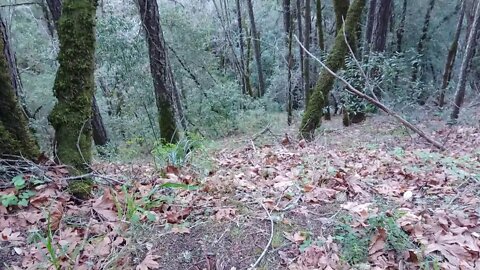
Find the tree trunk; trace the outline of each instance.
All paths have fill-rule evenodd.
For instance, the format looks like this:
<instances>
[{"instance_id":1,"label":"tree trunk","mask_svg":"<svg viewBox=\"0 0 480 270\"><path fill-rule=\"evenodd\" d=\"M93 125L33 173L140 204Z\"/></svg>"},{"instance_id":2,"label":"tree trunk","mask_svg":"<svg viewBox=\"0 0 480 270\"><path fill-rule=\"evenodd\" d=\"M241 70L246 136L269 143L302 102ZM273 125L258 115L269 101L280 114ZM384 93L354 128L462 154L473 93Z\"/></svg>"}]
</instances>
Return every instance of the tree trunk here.
<instances>
[{"instance_id":1,"label":"tree trunk","mask_svg":"<svg viewBox=\"0 0 480 270\"><path fill-rule=\"evenodd\" d=\"M417 45L417 52L420 57L423 58L423 56L426 44L425 44L428 38L428 31L431 19L431 14L433 10L435 4L435 0L430 0L427 11L425 16L424 23L422 29L421 36ZM421 61L415 61L413 65L413 69L411 81L413 82L417 81L418 77L419 70L420 64Z\"/></svg>"},{"instance_id":2,"label":"tree trunk","mask_svg":"<svg viewBox=\"0 0 480 270\"><path fill-rule=\"evenodd\" d=\"M163 33L160 22L160 18L157 1L155 0L137 0L139 8L141 20L145 31L149 52L151 74L153 78L156 101L158 112L158 118L160 130L160 137L163 143L176 143L180 137L175 118L174 92L173 85L168 81L174 78L169 79L169 66Z\"/></svg>"},{"instance_id":3,"label":"tree trunk","mask_svg":"<svg viewBox=\"0 0 480 270\"><path fill-rule=\"evenodd\" d=\"M102 146L106 145L108 141L108 134L104 124L103 119L99 110L96 98L94 96L93 100L92 107L93 112L91 121L93 132L93 136L95 145ZM62 0L46 0L47 4L53 20L56 29L57 28L62 12Z\"/></svg>"},{"instance_id":4,"label":"tree trunk","mask_svg":"<svg viewBox=\"0 0 480 270\"><path fill-rule=\"evenodd\" d=\"M49 120L55 130L55 152L57 161L70 166L72 174L81 174L89 171L89 166L92 156L92 132L91 128L92 104L94 92L95 24L96 0L65 0L63 4L62 15L58 23L58 33L60 45L60 51L58 57L59 66L54 85L54 93L57 99L57 103L49 116ZM92 185L91 180L71 182L69 187L73 195L82 198L88 197L91 191Z\"/></svg>"},{"instance_id":5,"label":"tree trunk","mask_svg":"<svg viewBox=\"0 0 480 270\"><path fill-rule=\"evenodd\" d=\"M283 0L284 25L285 34L286 38L287 54L286 55L288 72L287 70L287 82L288 86L287 93L287 124L290 126L293 120L293 115L292 92L292 72L293 64L292 43L293 31L291 9L291 4L290 0Z\"/></svg>"},{"instance_id":6,"label":"tree trunk","mask_svg":"<svg viewBox=\"0 0 480 270\"><path fill-rule=\"evenodd\" d=\"M448 52L442 79L442 83L438 100L438 106L442 108L445 104L445 93L451 79L458 49L459 40L463 25L464 18L465 12L466 1L464 0L461 8L459 18L457 24L455 33L454 38Z\"/></svg>"},{"instance_id":7,"label":"tree trunk","mask_svg":"<svg viewBox=\"0 0 480 270\"><path fill-rule=\"evenodd\" d=\"M254 54L257 66L259 89L259 95L260 97L264 95L265 93L265 86L264 75L262 65L261 54L260 33L257 31L253 8L252 0L247 0L248 10L251 28L253 39L253 44Z\"/></svg>"},{"instance_id":8,"label":"tree trunk","mask_svg":"<svg viewBox=\"0 0 480 270\"><path fill-rule=\"evenodd\" d=\"M377 0L375 11L373 26L373 34L371 37L370 41L372 45L371 47L374 52L384 52L386 48L386 44L388 29L388 24L392 11L392 0Z\"/></svg>"},{"instance_id":9,"label":"tree trunk","mask_svg":"<svg viewBox=\"0 0 480 270\"><path fill-rule=\"evenodd\" d=\"M349 0L334 0L333 3L336 21L336 34L337 36L342 27L344 19L345 21L346 19L347 13L349 9Z\"/></svg>"},{"instance_id":10,"label":"tree trunk","mask_svg":"<svg viewBox=\"0 0 480 270\"><path fill-rule=\"evenodd\" d=\"M310 51L311 35L311 0L306 0L305 3L305 34L304 45L306 49L306 50ZM310 96L310 61L309 63L310 58L308 57L304 57L304 75L303 79L304 83L304 90L305 100L306 104L308 104Z\"/></svg>"},{"instance_id":11,"label":"tree trunk","mask_svg":"<svg viewBox=\"0 0 480 270\"><path fill-rule=\"evenodd\" d=\"M62 0L46 0L47 4L53 19L55 25L57 25L62 13Z\"/></svg>"},{"instance_id":12,"label":"tree trunk","mask_svg":"<svg viewBox=\"0 0 480 270\"><path fill-rule=\"evenodd\" d=\"M93 96L92 109L92 116L91 120L92 126L92 132L93 138L95 145L102 146L106 145L108 143L108 139L107 132L103 124L103 120L101 115L100 110L97 104L95 96Z\"/></svg>"},{"instance_id":13,"label":"tree trunk","mask_svg":"<svg viewBox=\"0 0 480 270\"><path fill-rule=\"evenodd\" d=\"M372 35L375 22L375 12L377 1L378 0L370 0L369 5L367 20L366 24L365 37L365 54L368 54L370 51L370 46L372 42Z\"/></svg>"},{"instance_id":14,"label":"tree trunk","mask_svg":"<svg viewBox=\"0 0 480 270\"><path fill-rule=\"evenodd\" d=\"M460 109L463 103L465 95L466 81L469 70L469 66L475 51L475 45L477 36L480 26L480 3L477 3L476 6L474 21L470 31L465 53L460 70L459 79L457 84L455 97L453 109L450 117L453 122L459 117Z\"/></svg>"},{"instance_id":15,"label":"tree trunk","mask_svg":"<svg viewBox=\"0 0 480 270\"><path fill-rule=\"evenodd\" d=\"M403 37L405 29L405 25L407 9L407 4L408 4L407 0L405 0L403 1L401 17L400 21L399 26L396 32L397 44L396 52L402 52L402 47Z\"/></svg>"},{"instance_id":16,"label":"tree trunk","mask_svg":"<svg viewBox=\"0 0 480 270\"><path fill-rule=\"evenodd\" d=\"M302 12L303 0L296 0L296 14L298 29L298 38L303 45L304 41L304 36L302 24ZM304 70L304 55L305 55L303 50L299 45L299 55L300 73L301 75L299 79L300 91L297 91L299 87L295 87L295 92L297 93L303 91L304 82L303 78ZM305 108L306 108L308 104L305 100L304 103ZM306 99L306 96L304 96L304 99Z\"/></svg>"},{"instance_id":17,"label":"tree trunk","mask_svg":"<svg viewBox=\"0 0 480 270\"><path fill-rule=\"evenodd\" d=\"M242 77L242 91L244 95L245 95L249 94L248 90L249 88L247 85L248 80L247 78L245 64L245 57L244 40L242 22L242 16L241 9L240 0L236 0L237 18L238 30L239 32L238 37L238 41L240 49L240 65L242 73L241 75Z\"/></svg>"},{"instance_id":18,"label":"tree trunk","mask_svg":"<svg viewBox=\"0 0 480 270\"><path fill-rule=\"evenodd\" d=\"M388 31L388 23L390 20L393 4L393 0L376 0L376 4L374 12L373 27L369 42L369 47L373 52L377 53L381 53L385 51ZM375 67L371 69L371 77L375 80L381 76L379 67ZM373 90L377 98L380 99L382 95L381 91L379 87L375 87Z\"/></svg>"},{"instance_id":19,"label":"tree trunk","mask_svg":"<svg viewBox=\"0 0 480 270\"><path fill-rule=\"evenodd\" d=\"M334 73L344 67L345 63L345 57L348 51L348 47L345 41L344 31L349 45L355 44L357 26L360 22L363 9L365 5L365 0L355 0L349 8L345 23L336 36L334 46L327 58L326 64ZM326 98L333 86L335 77L325 69L322 70L309 102L307 109L304 114L300 128L300 133L306 140L313 140L315 130L320 124L323 109L326 103Z\"/></svg>"},{"instance_id":20,"label":"tree trunk","mask_svg":"<svg viewBox=\"0 0 480 270\"><path fill-rule=\"evenodd\" d=\"M321 0L316 0L316 22L318 41L318 45L320 49L322 52L325 51L325 45L324 36L323 25L322 6Z\"/></svg>"},{"instance_id":21,"label":"tree trunk","mask_svg":"<svg viewBox=\"0 0 480 270\"><path fill-rule=\"evenodd\" d=\"M11 75L11 69L9 63L10 52L9 47L9 41L6 27L1 17L0 20L0 156L7 154L12 155L19 155L29 159L33 160L39 156L39 149L34 138L29 129L27 120L18 101L13 84L15 80Z\"/></svg>"}]
</instances>

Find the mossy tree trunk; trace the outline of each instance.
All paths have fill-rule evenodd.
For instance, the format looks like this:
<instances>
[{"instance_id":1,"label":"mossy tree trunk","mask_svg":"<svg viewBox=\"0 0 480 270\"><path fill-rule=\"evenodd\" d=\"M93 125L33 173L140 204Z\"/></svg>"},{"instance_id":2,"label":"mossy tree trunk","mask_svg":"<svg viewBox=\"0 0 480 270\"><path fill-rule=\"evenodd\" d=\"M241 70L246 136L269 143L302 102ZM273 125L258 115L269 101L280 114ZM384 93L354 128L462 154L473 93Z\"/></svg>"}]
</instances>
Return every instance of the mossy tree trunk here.
<instances>
[{"instance_id":1,"label":"mossy tree trunk","mask_svg":"<svg viewBox=\"0 0 480 270\"><path fill-rule=\"evenodd\" d=\"M158 118L160 130L160 137L163 143L176 143L179 138L179 131L176 124L173 92L175 90L172 84L173 80L169 73L169 66L166 48L160 21L158 5L156 0L137 0L141 19L146 35L149 53L151 74L153 78L156 101L158 112Z\"/></svg>"},{"instance_id":2,"label":"mossy tree trunk","mask_svg":"<svg viewBox=\"0 0 480 270\"><path fill-rule=\"evenodd\" d=\"M343 68L345 64L345 58L348 51L348 47L345 41L344 31L345 32L348 43L352 46L355 42L357 27L361 19L363 9L365 5L366 0L355 0L352 4L348 11L343 29L340 29L335 39L334 45L326 60L326 64L331 70L335 72ZM333 86L335 77L323 68L316 85L313 91L307 108L304 114L300 128L300 135L309 140L313 140L315 130L320 124L321 119L326 102L326 98Z\"/></svg>"},{"instance_id":3,"label":"mossy tree trunk","mask_svg":"<svg viewBox=\"0 0 480 270\"><path fill-rule=\"evenodd\" d=\"M38 157L39 153L39 149L29 128L27 120L18 102L12 82L8 60L9 52L8 48L9 42L4 23L0 17L0 156L7 154L12 155L19 155L32 160Z\"/></svg>"},{"instance_id":4,"label":"mossy tree trunk","mask_svg":"<svg viewBox=\"0 0 480 270\"><path fill-rule=\"evenodd\" d=\"M109 140L107 131L104 124L103 120L95 95L92 102L92 108L93 112L91 121L92 127L93 137L95 144L99 146L103 146L107 144ZM51 17L53 21L54 28L57 28L62 12L62 0L46 0L48 8L51 14Z\"/></svg>"},{"instance_id":5,"label":"mossy tree trunk","mask_svg":"<svg viewBox=\"0 0 480 270\"><path fill-rule=\"evenodd\" d=\"M341 30L343 23L344 20L346 19L347 13L349 9L350 1L348 0L333 0L334 12L335 12L336 28L336 34L337 36L340 30Z\"/></svg>"},{"instance_id":6,"label":"mossy tree trunk","mask_svg":"<svg viewBox=\"0 0 480 270\"><path fill-rule=\"evenodd\" d=\"M94 92L94 81L95 27L96 0L65 0L62 9L62 15L58 23L58 34L60 46L60 51L58 57L59 66L54 84L54 94L58 100L48 119L55 130L55 153L57 161L70 166L72 174L82 174L88 172L92 156L92 129L90 120L92 115L92 104ZM90 180L70 182L70 190L76 197L85 198L90 194L92 185Z\"/></svg>"}]
</instances>

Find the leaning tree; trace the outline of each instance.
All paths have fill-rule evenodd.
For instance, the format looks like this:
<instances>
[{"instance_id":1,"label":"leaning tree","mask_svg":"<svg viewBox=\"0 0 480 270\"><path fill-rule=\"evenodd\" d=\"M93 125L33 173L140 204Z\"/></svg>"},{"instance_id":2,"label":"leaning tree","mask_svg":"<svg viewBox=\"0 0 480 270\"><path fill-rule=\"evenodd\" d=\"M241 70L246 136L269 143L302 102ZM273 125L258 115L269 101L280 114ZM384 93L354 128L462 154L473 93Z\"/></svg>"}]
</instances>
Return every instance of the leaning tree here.
<instances>
[{"instance_id":1,"label":"leaning tree","mask_svg":"<svg viewBox=\"0 0 480 270\"><path fill-rule=\"evenodd\" d=\"M366 0L355 0L351 5L348 11L345 22L338 32L332 50L327 57L326 64L333 72L335 72L343 68L345 64L345 58L348 51L348 45L345 40L346 39L349 44L355 44L356 33L357 27L361 19L363 9L365 5ZM335 77L325 69L323 69L313 90L306 110L304 114L300 128L300 135L308 140L313 140L315 130L320 124L321 119L326 102L326 98L331 90L335 81ZM344 3L344 0L339 0L339 3Z\"/></svg>"},{"instance_id":2,"label":"leaning tree","mask_svg":"<svg viewBox=\"0 0 480 270\"><path fill-rule=\"evenodd\" d=\"M11 77L8 58L10 50L9 47L9 41L7 33L7 27L0 16L0 156L5 155L19 155L29 159L33 159L39 156L39 149L34 138L29 129L27 120L23 111L18 102L14 87L15 78Z\"/></svg>"}]
</instances>

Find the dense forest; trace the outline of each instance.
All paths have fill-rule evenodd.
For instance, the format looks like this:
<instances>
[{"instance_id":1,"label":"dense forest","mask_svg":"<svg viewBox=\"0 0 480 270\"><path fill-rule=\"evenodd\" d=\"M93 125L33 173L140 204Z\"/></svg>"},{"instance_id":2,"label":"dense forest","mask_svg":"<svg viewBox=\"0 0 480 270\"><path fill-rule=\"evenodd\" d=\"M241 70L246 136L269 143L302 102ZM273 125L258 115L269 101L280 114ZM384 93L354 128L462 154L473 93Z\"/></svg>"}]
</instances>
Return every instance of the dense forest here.
<instances>
[{"instance_id":1,"label":"dense forest","mask_svg":"<svg viewBox=\"0 0 480 270\"><path fill-rule=\"evenodd\" d=\"M476 0L157 0L0 0L0 269L178 269L477 269L480 265L480 183L480 45L480 2Z\"/></svg>"}]
</instances>

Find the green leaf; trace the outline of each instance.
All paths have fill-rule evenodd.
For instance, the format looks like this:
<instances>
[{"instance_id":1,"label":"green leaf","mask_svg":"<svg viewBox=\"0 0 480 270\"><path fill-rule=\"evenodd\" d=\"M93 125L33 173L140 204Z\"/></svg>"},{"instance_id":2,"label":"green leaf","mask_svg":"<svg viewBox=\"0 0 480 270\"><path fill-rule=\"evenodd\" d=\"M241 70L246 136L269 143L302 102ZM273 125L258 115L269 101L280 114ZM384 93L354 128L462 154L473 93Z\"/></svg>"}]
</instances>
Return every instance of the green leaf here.
<instances>
[{"instance_id":1,"label":"green leaf","mask_svg":"<svg viewBox=\"0 0 480 270\"><path fill-rule=\"evenodd\" d=\"M19 175L15 176L12 180L12 182L17 190L19 190L25 187L26 183L26 182L23 177L23 175Z\"/></svg>"},{"instance_id":2,"label":"green leaf","mask_svg":"<svg viewBox=\"0 0 480 270\"><path fill-rule=\"evenodd\" d=\"M27 207L29 202L27 199L22 199L18 202L18 206Z\"/></svg>"},{"instance_id":3,"label":"green leaf","mask_svg":"<svg viewBox=\"0 0 480 270\"><path fill-rule=\"evenodd\" d=\"M6 195L2 195L1 197L2 205L5 207L14 206L18 205L18 198L13 194L8 194Z\"/></svg>"},{"instance_id":4,"label":"green leaf","mask_svg":"<svg viewBox=\"0 0 480 270\"><path fill-rule=\"evenodd\" d=\"M197 186L184 184L176 183L166 183L159 186L162 188L182 189L187 190L197 190L201 187Z\"/></svg>"},{"instance_id":5,"label":"green leaf","mask_svg":"<svg viewBox=\"0 0 480 270\"><path fill-rule=\"evenodd\" d=\"M32 190L28 190L23 192L19 195L19 198L23 199L27 199L27 200L36 194L34 193L36 192L30 191Z\"/></svg>"}]
</instances>

